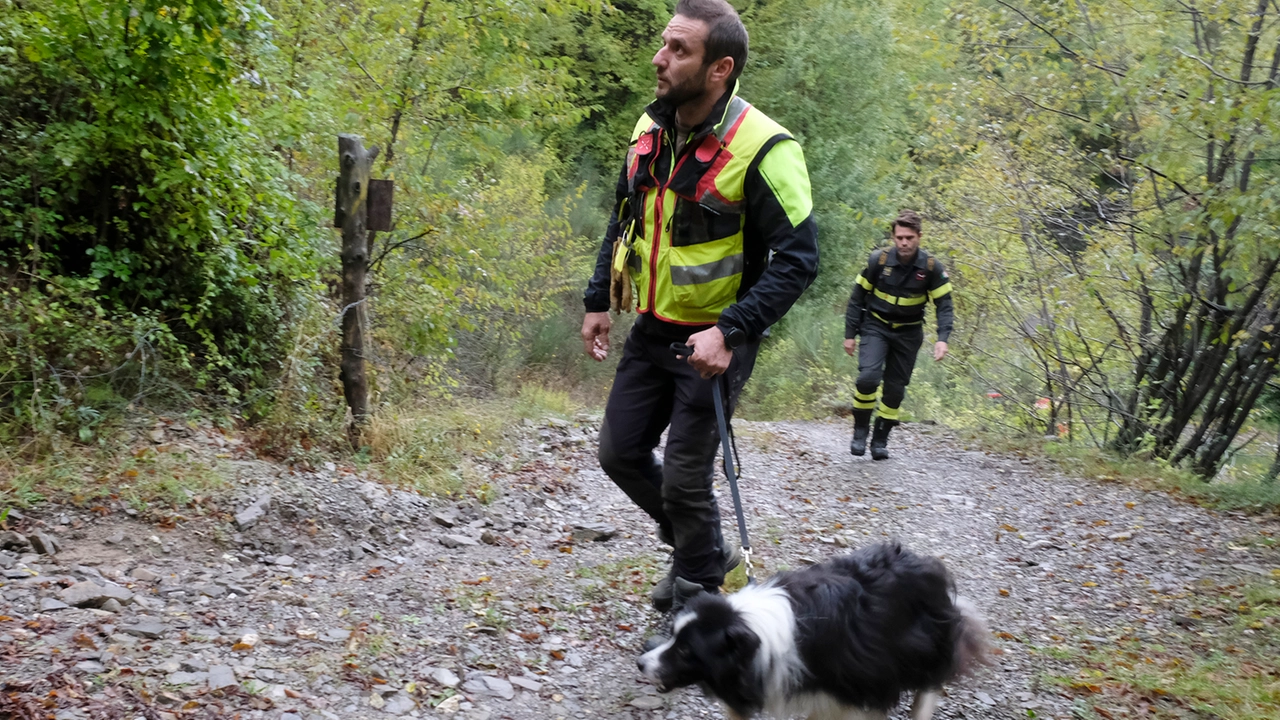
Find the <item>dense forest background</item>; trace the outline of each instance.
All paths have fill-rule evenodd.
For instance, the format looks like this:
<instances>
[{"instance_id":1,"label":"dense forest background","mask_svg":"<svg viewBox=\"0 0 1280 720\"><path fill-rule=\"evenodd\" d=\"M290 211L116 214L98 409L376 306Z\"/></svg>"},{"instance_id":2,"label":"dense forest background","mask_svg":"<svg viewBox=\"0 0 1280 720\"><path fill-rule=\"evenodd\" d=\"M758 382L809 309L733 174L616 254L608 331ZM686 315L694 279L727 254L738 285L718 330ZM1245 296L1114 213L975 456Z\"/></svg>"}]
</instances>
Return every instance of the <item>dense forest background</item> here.
<instances>
[{"instance_id":1,"label":"dense forest background","mask_svg":"<svg viewBox=\"0 0 1280 720\"><path fill-rule=\"evenodd\" d=\"M129 419L148 412L200 416L249 430L263 450L288 458L345 447L347 418L337 371L340 339L339 240L332 224L338 133L354 133L380 148L372 176L396 181L395 229L373 237L367 309L373 416L356 457L408 482L461 482L458 457L485 452L523 407L569 413L600 406L613 370L581 355L581 296L608 214L613 179L631 126L653 94L651 59L673 4L663 0L384 0L334 3L315 0L0 0L0 463L12 478L31 460L89 448L107 452ZM1215 2L737 0L753 42L741 92L801 140L812 177L822 254L820 279L769 338L741 409L747 417L826 417L848 404L856 364L842 354L843 306L857 270L901 206L926 214L925 245L945 259L957 286L957 328L948 362L920 362L905 408L910 418L1158 462L1202 478L1270 486L1277 473L1275 365L1280 349L1277 104L1280 100L1280 10L1269 0Z\"/></svg>"}]
</instances>

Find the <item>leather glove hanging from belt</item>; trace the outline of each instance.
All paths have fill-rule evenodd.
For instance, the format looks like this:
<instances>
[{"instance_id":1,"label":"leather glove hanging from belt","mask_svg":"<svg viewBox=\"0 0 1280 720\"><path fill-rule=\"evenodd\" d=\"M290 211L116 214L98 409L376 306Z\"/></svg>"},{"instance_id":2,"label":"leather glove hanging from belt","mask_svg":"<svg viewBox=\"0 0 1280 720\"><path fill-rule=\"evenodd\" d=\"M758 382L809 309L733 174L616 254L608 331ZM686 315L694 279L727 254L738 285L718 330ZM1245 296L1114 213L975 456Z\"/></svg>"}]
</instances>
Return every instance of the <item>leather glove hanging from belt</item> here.
<instances>
[{"instance_id":1,"label":"leather glove hanging from belt","mask_svg":"<svg viewBox=\"0 0 1280 720\"><path fill-rule=\"evenodd\" d=\"M631 246L634 236L635 220L629 211L630 200L624 200L619 209L620 232L614 243L610 274L610 310L616 313L632 312L634 301L632 285L633 266L638 266L638 258Z\"/></svg>"}]
</instances>

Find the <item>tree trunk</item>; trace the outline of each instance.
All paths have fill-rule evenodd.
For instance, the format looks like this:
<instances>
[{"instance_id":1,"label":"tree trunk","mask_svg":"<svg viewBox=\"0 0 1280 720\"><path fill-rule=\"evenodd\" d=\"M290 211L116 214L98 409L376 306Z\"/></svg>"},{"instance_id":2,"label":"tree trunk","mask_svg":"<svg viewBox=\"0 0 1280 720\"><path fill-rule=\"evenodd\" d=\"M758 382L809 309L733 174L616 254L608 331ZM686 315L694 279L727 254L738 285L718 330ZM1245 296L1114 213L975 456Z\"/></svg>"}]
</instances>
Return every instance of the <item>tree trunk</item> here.
<instances>
[{"instance_id":1,"label":"tree trunk","mask_svg":"<svg viewBox=\"0 0 1280 720\"><path fill-rule=\"evenodd\" d=\"M368 186L372 163L379 152L377 147L365 149L359 136L344 134L339 136L340 172L337 190L335 224L342 228L342 317L341 377L346 401L352 415L352 423L347 432L354 448L360 447L361 434L369 413L368 385L364 363L365 289L369 247L366 227Z\"/></svg>"}]
</instances>

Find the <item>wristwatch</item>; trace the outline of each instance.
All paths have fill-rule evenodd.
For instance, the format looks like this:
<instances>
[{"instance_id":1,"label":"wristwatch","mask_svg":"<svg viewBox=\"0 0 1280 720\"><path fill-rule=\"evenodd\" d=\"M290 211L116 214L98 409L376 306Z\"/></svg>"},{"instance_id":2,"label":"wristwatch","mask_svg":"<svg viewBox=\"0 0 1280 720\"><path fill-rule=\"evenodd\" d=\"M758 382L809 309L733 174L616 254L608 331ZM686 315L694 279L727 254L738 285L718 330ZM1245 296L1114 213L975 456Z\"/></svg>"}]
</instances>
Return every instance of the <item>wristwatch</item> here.
<instances>
[{"instance_id":1,"label":"wristwatch","mask_svg":"<svg viewBox=\"0 0 1280 720\"><path fill-rule=\"evenodd\" d=\"M735 326L731 326L726 329L722 329L724 337L724 341L726 348L733 350L741 346L746 340L746 333L741 329Z\"/></svg>"}]
</instances>

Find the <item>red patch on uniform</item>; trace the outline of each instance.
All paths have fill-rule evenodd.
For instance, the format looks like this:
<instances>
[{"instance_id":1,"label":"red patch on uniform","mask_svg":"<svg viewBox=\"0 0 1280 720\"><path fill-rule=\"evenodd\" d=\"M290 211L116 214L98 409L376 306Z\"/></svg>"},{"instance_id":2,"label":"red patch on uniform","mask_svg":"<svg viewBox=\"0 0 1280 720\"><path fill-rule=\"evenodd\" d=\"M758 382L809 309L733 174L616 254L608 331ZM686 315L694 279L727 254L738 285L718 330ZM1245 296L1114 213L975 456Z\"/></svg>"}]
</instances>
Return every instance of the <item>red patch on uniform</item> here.
<instances>
[{"instance_id":1,"label":"red patch on uniform","mask_svg":"<svg viewBox=\"0 0 1280 720\"><path fill-rule=\"evenodd\" d=\"M707 163L711 161L720 147L720 143L713 133L705 137L697 149L695 155L698 162L703 163Z\"/></svg>"},{"instance_id":2,"label":"red patch on uniform","mask_svg":"<svg viewBox=\"0 0 1280 720\"><path fill-rule=\"evenodd\" d=\"M636 150L638 155L647 155L653 150L653 134L645 134L638 139Z\"/></svg>"},{"instance_id":3,"label":"red patch on uniform","mask_svg":"<svg viewBox=\"0 0 1280 720\"><path fill-rule=\"evenodd\" d=\"M915 280L926 280L926 273L923 271L917 271L915 275Z\"/></svg>"}]
</instances>

